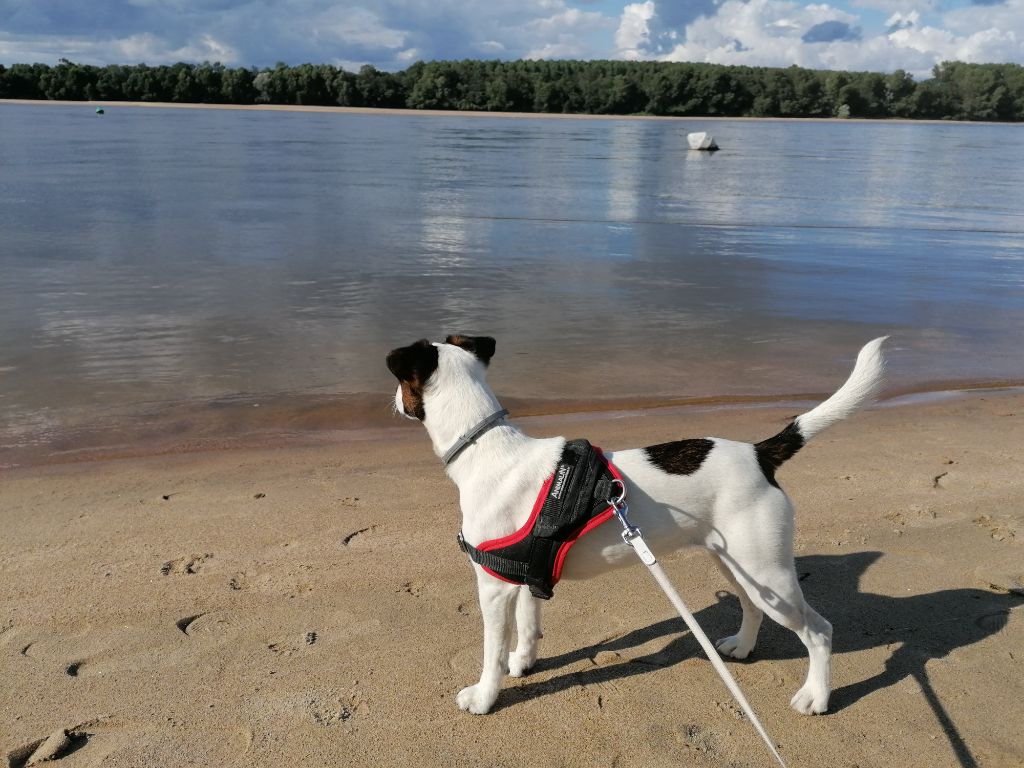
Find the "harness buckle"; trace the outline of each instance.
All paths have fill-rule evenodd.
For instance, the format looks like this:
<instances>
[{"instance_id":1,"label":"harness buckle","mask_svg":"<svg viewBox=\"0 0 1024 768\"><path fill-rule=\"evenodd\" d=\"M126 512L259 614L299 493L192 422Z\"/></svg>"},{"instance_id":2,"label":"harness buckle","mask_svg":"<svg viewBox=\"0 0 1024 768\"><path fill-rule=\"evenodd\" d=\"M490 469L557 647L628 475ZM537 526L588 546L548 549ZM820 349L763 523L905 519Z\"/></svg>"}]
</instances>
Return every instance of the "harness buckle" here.
<instances>
[{"instance_id":1,"label":"harness buckle","mask_svg":"<svg viewBox=\"0 0 1024 768\"><path fill-rule=\"evenodd\" d=\"M614 514L624 528L623 537L625 538L627 533L634 537L640 533L639 529L632 525L628 518L628 506L625 502L626 490L624 482L615 478L612 482L613 485L618 485L620 489L618 496L607 500L612 509Z\"/></svg>"},{"instance_id":2,"label":"harness buckle","mask_svg":"<svg viewBox=\"0 0 1024 768\"><path fill-rule=\"evenodd\" d=\"M624 482L616 477L611 480L611 485L616 486L616 485L620 488L620 492L618 496L614 498L609 498L608 501L613 507L616 507L623 504L626 496L626 488Z\"/></svg>"},{"instance_id":3,"label":"harness buckle","mask_svg":"<svg viewBox=\"0 0 1024 768\"><path fill-rule=\"evenodd\" d=\"M624 528L621 535L624 542L634 549L645 564L652 565L656 562L656 558L642 537L642 530L631 523L628 517L628 506L625 502L626 490L624 483L616 478L612 483L618 485L621 490L617 497L607 499L614 514Z\"/></svg>"}]
</instances>

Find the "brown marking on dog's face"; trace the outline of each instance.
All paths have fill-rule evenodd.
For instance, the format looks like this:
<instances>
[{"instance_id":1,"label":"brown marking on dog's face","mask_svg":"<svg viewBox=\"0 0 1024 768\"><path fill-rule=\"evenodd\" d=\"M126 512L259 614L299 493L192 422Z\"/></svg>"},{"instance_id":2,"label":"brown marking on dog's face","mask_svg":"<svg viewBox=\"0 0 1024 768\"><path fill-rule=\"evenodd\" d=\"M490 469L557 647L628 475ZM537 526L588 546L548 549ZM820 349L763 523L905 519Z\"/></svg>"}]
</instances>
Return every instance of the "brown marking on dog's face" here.
<instances>
[{"instance_id":1,"label":"brown marking on dog's face","mask_svg":"<svg viewBox=\"0 0 1024 768\"><path fill-rule=\"evenodd\" d=\"M426 339L422 339L409 346L396 349L389 353L386 360L388 368L399 381L402 395L403 408L407 415L413 416L421 421L425 419L425 411L423 401L423 390L430 378L438 367L438 352L436 347Z\"/></svg>"},{"instance_id":2,"label":"brown marking on dog's face","mask_svg":"<svg viewBox=\"0 0 1024 768\"><path fill-rule=\"evenodd\" d=\"M495 353L496 346L496 342L494 338L487 336L476 336L450 335L446 338L445 343L454 345L473 353L486 367Z\"/></svg>"}]
</instances>

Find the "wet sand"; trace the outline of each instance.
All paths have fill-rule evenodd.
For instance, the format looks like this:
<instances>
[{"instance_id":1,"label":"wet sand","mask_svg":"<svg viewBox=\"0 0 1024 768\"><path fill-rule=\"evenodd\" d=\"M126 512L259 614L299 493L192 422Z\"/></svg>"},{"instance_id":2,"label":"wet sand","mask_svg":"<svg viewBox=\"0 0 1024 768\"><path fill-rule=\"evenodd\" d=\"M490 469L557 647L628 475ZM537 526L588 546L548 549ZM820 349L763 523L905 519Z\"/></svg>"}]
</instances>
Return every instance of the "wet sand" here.
<instances>
[{"instance_id":1,"label":"wet sand","mask_svg":"<svg viewBox=\"0 0 1024 768\"><path fill-rule=\"evenodd\" d=\"M42 426L30 420L23 424L13 423L0 433L0 463L0 469L227 450L358 443L419 429L404 421L395 419L391 394L369 393L326 395L287 393L230 397L165 403L139 404L102 417L96 410L79 409L63 413L63 420ZM829 395L825 392L780 394L747 394L679 397L608 397L585 400L502 396L502 402L516 418L617 419L632 412L651 411L685 418L697 412L758 409L772 406L806 410ZM901 405L982 394L1024 392L1024 382L1013 380L960 382L934 382L918 387L890 388L882 405Z\"/></svg>"},{"instance_id":2,"label":"wet sand","mask_svg":"<svg viewBox=\"0 0 1024 768\"><path fill-rule=\"evenodd\" d=\"M495 713L479 718L457 711L453 696L479 673L480 619L470 567L454 545L457 499L418 425L397 425L345 441L19 468L0 471L0 713L0 761L19 766L45 745L62 766L212 765L231 766L301 765L769 766L763 747L644 570L637 567L586 583L563 583L546 609L541 659L530 676L505 682ZM821 436L782 469L778 478L797 502L797 565L808 600L835 624L834 691L830 714L806 719L787 704L806 672L806 653L793 635L766 620L751 660L729 664L791 766L1024 766L1024 557L1023 393L990 393L865 411ZM742 440L772 435L798 410L789 405L738 410L675 409L526 418L530 434L585 436L610 450L706 433ZM665 561L666 569L711 637L733 632L740 605L705 555L688 551Z\"/></svg>"}]
</instances>

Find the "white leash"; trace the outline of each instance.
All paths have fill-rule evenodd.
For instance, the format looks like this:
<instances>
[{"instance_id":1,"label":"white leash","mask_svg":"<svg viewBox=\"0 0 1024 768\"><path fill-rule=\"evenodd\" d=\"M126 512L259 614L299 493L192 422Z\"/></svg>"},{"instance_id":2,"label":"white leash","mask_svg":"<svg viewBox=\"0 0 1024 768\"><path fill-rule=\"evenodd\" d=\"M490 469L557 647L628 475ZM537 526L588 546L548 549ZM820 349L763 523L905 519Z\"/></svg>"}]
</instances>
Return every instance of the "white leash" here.
<instances>
[{"instance_id":1,"label":"white leash","mask_svg":"<svg viewBox=\"0 0 1024 768\"><path fill-rule=\"evenodd\" d=\"M669 580L652 552L642 537L640 529L630 523L628 516L628 507L624 501L626 492L624 484L619 481L614 481L623 489L618 499L608 499L615 514L623 526L622 539L630 545L650 571L701 646L724 683L764 742L780 766L787 767L774 744L714 646L697 622L695 618Z\"/></svg>"}]
</instances>

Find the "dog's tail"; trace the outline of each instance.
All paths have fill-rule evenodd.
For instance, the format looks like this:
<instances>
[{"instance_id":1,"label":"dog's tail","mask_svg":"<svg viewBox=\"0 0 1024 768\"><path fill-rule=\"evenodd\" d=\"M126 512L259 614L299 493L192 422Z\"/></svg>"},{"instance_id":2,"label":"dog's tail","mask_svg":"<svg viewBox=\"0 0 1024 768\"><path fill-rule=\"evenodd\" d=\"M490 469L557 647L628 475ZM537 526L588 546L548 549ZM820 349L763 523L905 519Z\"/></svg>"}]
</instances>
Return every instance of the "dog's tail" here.
<instances>
[{"instance_id":1,"label":"dog's tail","mask_svg":"<svg viewBox=\"0 0 1024 768\"><path fill-rule=\"evenodd\" d=\"M825 401L810 411L799 416L778 434L755 445L758 461L768 480L774 484L775 471L815 435L832 425L844 419L873 400L882 385L885 365L881 349L883 342L889 337L880 337L868 343L860 350L853 370L844 385Z\"/></svg>"}]
</instances>

